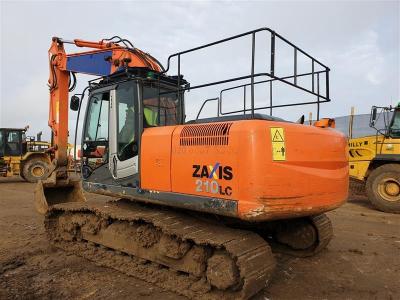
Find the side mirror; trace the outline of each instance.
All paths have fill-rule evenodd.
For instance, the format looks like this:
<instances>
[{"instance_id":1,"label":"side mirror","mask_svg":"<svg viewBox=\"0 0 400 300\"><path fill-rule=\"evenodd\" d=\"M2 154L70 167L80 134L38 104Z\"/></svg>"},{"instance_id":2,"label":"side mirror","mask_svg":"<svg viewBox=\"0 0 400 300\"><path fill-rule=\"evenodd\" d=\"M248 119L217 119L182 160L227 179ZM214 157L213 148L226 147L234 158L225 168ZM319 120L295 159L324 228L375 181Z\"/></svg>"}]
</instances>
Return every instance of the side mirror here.
<instances>
[{"instance_id":1,"label":"side mirror","mask_svg":"<svg viewBox=\"0 0 400 300\"><path fill-rule=\"evenodd\" d=\"M370 124L371 127L374 127L376 122L377 114L377 107L373 106L375 107L372 107L371 113Z\"/></svg>"},{"instance_id":2,"label":"side mirror","mask_svg":"<svg viewBox=\"0 0 400 300\"><path fill-rule=\"evenodd\" d=\"M79 107L80 99L78 96L74 95L71 97L70 104L70 109L74 111L78 111Z\"/></svg>"}]
</instances>

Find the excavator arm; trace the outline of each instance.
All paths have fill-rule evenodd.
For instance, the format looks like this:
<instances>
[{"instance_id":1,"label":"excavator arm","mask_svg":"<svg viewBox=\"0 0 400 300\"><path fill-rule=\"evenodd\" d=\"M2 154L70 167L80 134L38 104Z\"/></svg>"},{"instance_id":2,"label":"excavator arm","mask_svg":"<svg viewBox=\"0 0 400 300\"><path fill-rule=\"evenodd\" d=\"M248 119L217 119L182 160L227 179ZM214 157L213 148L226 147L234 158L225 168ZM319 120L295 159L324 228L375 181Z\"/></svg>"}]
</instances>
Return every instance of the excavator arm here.
<instances>
[{"instance_id":1,"label":"excavator arm","mask_svg":"<svg viewBox=\"0 0 400 300\"><path fill-rule=\"evenodd\" d=\"M86 41L78 39L70 40L65 40L54 36L49 51L49 78L48 83L50 91L49 114L48 124L52 132L52 150L54 154L53 166L49 178L43 182L39 182L35 191L36 207L39 212L45 213L50 205L61 202L80 201L82 192L77 190L80 186L79 179L69 177L67 172L68 156L68 107L71 73L79 73L100 76L107 76L127 67L134 67L145 68L155 72L163 72L164 68L154 57L136 48L128 41L117 37L97 42ZM80 47L90 48L91 50L71 54L67 54L64 48L64 44L70 44ZM64 193L61 200L52 195Z\"/></svg>"}]
</instances>

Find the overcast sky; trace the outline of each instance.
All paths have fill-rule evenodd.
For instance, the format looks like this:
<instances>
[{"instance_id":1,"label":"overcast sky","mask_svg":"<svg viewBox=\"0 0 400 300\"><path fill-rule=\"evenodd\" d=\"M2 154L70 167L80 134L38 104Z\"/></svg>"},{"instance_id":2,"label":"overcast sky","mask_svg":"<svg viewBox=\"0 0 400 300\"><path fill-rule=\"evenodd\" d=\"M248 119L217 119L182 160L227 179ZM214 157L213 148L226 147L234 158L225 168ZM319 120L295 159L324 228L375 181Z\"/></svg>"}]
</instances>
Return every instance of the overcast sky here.
<instances>
[{"instance_id":1,"label":"overcast sky","mask_svg":"<svg viewBox=\"0 0 400 300\"><path fill-rule=\"evenodd\" d=\"M99 2L89 1L66 2L56 1L0 1L1 17L1 70L0 127L23 127L28 124L32 127L29 132L32 136L42 129L46 137L50 136L47 125L48 109L48 90L47 86L48 72L47 52L53 35L69 39L79 38L96 41L110 36L117 35L130 39L135 46L150 53L165 64L169 54L260 27L269 27L285 37L331 68L330 79L331 102L322 106L322 116L342 116L348 114L351 106L356 106L356 113L368 113L372 105L390 105L400 101L399 23L400 1L353 2L349 1L289 2L278 1L252 2L225 1L221 2L203 2L133 1L120 2L112 1ZM248 68L249 54L243 54L244 49L234 45L209 59L203 55L191 59L185 75L189 74L188 80L198 83L208 78L221 79L215 77L235 75ZM202 100L211 95L207 92L186 103L188 117L195 116ZM80 77L76 92L84 88L89 77ZM287 117L293 119L290 107ZM75 115L71 113L71 123L74 122ZM304 114L312 110L304 108ZM70 124L71 133L75 125ZM78 49L66 48L72 52ZM228 53L232 58L227 59Z\"/></svg>"}]
</instances>

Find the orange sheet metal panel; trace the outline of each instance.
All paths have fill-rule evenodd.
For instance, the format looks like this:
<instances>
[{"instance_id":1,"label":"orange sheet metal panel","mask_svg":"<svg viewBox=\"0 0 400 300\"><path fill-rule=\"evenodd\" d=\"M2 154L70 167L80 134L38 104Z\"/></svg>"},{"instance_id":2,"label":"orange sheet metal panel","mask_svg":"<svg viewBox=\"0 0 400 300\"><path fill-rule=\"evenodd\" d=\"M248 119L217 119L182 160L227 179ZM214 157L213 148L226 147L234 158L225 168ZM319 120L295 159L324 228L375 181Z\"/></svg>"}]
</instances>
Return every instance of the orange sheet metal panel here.
<instances>
[{"instance_id":1,"label":"orange sheet metal panel","mask_svg":"<svg viewBox=\"0 0 400 300\"><path fill-rule=\"evenodd\" d=\"M241 164L239 182L240 189L239 214L242 219L256 220L286 218L316 214L338 207L347 199L348 189L348 163L347 144L344 135L333 129L279 122L267 122L266 125L254 124L248 122L238 127L238 133L243 145L241 155L243 164ZM280 137L279 131L285 133ZM250 131L252 135L245 135Z\"/></svg>"},{"instance_id":2,"label":"orange sheet metal panel","mask_svg":"<svg viewBox=\"0 0 400 300\"><path fill-rule=\"evenodd\" d=\"M346 138L341 133L329 128L320 128L292 123L257 120L245 120L240 121L178 126L172 138L172 164L171 174L172 188L174 192L234 200L238 200L238 216L243 219L252 220L264 220L314 214L335 208L346 200L348 189L348 163Z\"/></svg>"},{"instance_id":3,"label":"orange sheet metal panel","mask_svg":"<svg viewBox=\"0 0 400 300\"><path fill-rule=\"evenodd\" d=\"M141 185L144 189L160 191L171 191L171 181L170 177L171 161L171 139L175 126L165 126L167 127L150 128L145 129L142 138L141 145L140 166L141 170L140 174L141 178Z\"/></svg>"},{"instance_id":4,"label":"orange sheet metal panel","mask_svg":"<svg viewBox=\"0 0 400 300\"><path fill-rule=\"evenodd\" d=\"M238 199L238 182L237 178L238 162L240 147L235 139L229 139L229 132L234 122L219 122L215 123L193 125L179 126L174 133L172 141L173 148L171 177L172 181L172 189L174 192L218 198L233 199Z\"/></svg>"}]
</instances>

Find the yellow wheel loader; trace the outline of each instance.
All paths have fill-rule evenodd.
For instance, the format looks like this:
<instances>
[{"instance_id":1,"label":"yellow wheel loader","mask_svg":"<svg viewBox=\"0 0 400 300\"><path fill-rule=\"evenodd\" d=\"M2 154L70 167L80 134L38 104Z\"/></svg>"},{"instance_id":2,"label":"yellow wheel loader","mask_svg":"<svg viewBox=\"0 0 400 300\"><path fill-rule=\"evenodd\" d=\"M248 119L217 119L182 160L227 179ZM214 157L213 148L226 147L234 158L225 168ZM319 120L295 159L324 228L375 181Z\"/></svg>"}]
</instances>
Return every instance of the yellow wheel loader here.
<instances>
[{"instance_id":1,"label":"yellow wheel loader","mask_svg":"<svg viewBox=\"0 0 400 300\"><path fill-rule=\"evenodd\" d=\"M0 128L0 177L20 176L25 180L29 182L35 182L46 179L50 172L51 159L50 154L46 151L49 147L49 143L37 140L31 137L27 139L26 134L27 127L23 128Z\"/></svg>"},{"instance_id":2,"label":"yellow wheel loader","mask_svg":"<svg viewBox=\"0 0 400 300\"><path fill-rule=\"evenodd\" d=\"M395 213L400 213L400 104L396 107L381 107L373 106L371 110L370 123L370 127L376 130L376 135L349 139L349 159L350 167L349 171L351 179L360 182L365 186L365 190L369 199L374 206L381 211ZM384 124L383 128L377 128L378 120Z\"/></svg>"}]
</instances>

